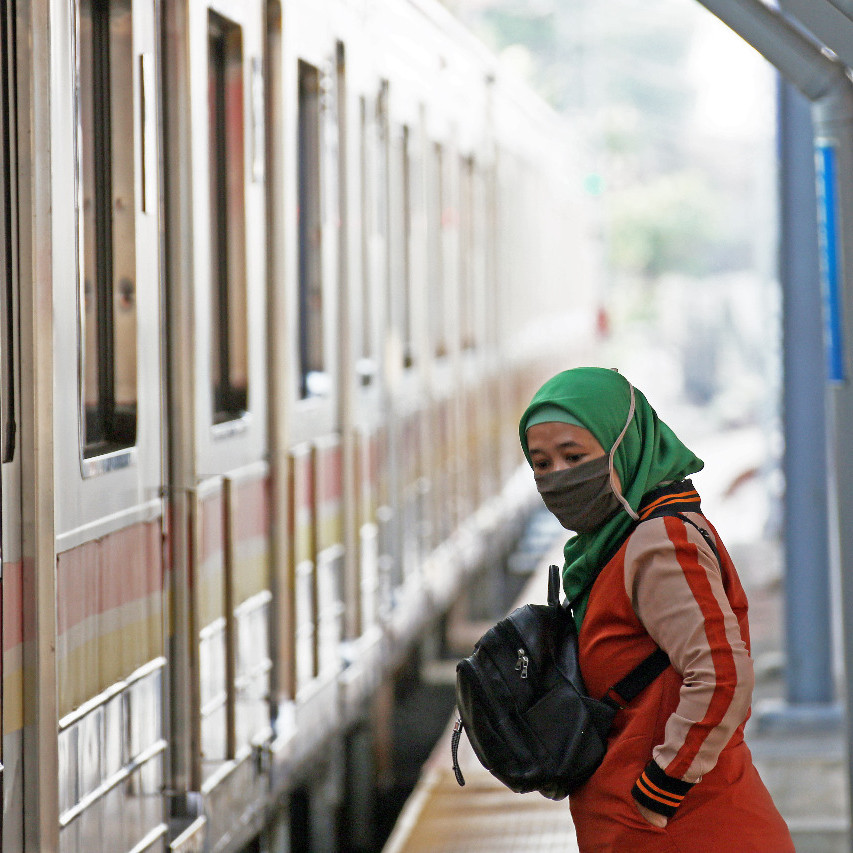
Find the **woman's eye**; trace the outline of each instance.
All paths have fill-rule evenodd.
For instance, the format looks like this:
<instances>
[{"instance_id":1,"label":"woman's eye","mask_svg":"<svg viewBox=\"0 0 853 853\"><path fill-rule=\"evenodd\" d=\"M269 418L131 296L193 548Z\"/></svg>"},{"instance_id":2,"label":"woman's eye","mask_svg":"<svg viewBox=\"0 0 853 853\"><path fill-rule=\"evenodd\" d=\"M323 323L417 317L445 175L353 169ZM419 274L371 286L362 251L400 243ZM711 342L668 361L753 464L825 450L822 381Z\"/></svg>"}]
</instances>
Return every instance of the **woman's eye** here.
<instances>
[{"instance_id":1,"label":"woman's eye","mask_svg":"<svg viewBox=\"0 0 853 853\"><path fill-rule=\"evenodd\" d=\"M583 459L583 454L570 454L565 457L566 461L570 463L575 464L579 462Z\"/></svg>"}]
</instances>

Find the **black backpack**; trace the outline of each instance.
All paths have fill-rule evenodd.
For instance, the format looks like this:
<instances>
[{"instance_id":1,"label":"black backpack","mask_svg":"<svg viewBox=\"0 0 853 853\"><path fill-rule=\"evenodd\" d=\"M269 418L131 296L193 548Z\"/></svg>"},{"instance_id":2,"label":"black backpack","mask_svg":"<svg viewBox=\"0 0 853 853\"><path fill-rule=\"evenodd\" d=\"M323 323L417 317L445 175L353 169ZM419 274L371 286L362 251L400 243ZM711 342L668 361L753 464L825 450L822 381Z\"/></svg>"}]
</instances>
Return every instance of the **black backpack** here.
<instances>
[{"instance_id":1,"label":"black backpack","mask_svg":"<svg viewBox=\"0 0 853 853\"><path fill-rule=\"evenodd\" d=\"M460 785L465 785L456 755L463 727L481 764L509 788L518 793L538 791L550 799L561 800L585 782L599 766L606 752L608 733L617 710L625 707L670 664L666 653L658 648L598 700L587 695L579 668L577 631L569 607L560 604L561 573L556 565L549 568L548 605L528 604L518 608L486 632L476 645L473 654L457 663L456 699L459 712L451 743L454 772ZM681 513L663 510L660 514L676 515L699 530L720 560L715 546L709 535Z\"/></svg>"},{"instance_id":2,"label":"black backpack","mask_svg":"<svg viewBox=\"0 0 853 853\"><path fill-rule=\"evenodd\" d=\"M459 740L463 727L482 766L518 794L536 791L551 799L561 800L587 780L604 758L609 730L615 713L668 666L668 657L659 649L610 690L602 701L586 695L578 664L576 627L569 611L559 604L560 572L556 566L550 566L548 605L528 604L518 608L486 632L476 645L473 654L457 663L456 697L459 714L452 740L453 768L460 786L465 784L456 758ZM614 692L624 701L610 698Z\"/></svg>"}]
</instances>

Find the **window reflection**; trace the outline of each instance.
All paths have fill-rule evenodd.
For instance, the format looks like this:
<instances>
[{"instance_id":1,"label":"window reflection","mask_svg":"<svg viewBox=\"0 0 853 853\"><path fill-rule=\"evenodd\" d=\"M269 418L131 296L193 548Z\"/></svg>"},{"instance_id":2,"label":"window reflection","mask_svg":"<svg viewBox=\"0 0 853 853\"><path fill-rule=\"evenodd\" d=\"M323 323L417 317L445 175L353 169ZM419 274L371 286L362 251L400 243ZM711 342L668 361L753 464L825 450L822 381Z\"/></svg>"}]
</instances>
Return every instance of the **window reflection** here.
<instances>
[{"instance_id":1,"label":"window reflection","mask_svg":"<svg viewBox=\"0 0 853 853\"><path fill-rule=\"evenodd\" d=\"M242 32L239 26L210 11L208 35L209 155L211 230L211 366L214 424L242 417L248 406L248 340L245 241L245 166L244 157L245 121Z\"/></svg>"},{"instance_id":2,"label":"window reflection","mask_svg":"<svg viewBox=\"0 0 853 853\"><path fill-rule=\"evenodd\" d=\"M127 142L134 139L134 129L133 66L131 0L79 0L78 15L77 67L79 91L79 128L80 244L83 429L84 456L89 457L132 445L136 442L137 368L134 147Z\"/></svg>"}]
</instances>

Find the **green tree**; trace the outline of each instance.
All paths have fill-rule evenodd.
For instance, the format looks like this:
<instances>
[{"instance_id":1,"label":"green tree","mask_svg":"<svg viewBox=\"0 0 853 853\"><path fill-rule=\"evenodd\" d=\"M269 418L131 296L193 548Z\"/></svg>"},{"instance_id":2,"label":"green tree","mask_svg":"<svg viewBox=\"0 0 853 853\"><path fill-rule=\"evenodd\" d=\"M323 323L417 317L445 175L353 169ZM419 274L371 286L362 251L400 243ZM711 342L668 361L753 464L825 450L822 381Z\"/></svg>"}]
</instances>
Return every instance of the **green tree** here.
<instances>
[{"instance_id":1,"label":"green tree","mask_svg":"<svg viewBox=\"0 0 853 853\"><path fill-rule=\"evenodd\" d=\"M636 184L611 196L610 203L610 260L616 270L635 274L647 279L653 279L665 273L676 272L698 276L707 271L720 237L718 200L702 174L695 171L682 171L659 176L646 183Z\"/></svg>"}]
</instances>

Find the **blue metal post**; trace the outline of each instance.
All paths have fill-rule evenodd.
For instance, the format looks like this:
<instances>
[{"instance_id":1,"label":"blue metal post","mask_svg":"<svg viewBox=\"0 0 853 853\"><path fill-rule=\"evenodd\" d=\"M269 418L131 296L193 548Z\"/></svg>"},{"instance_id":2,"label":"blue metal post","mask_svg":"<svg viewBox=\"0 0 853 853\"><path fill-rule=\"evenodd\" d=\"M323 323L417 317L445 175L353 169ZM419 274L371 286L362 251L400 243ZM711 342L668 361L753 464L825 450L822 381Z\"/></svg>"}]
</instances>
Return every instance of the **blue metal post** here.
<instances>
[{"instance_id":1,"label":"blue metal post","mask_svg":"<svg viewBox=\"0 0 853 853\"><path fill-rule=\"evenodd\" d=\"M780 80L778 103L780 270L783 304L783 393L785 448L785 604L787 700L794 706L830 703L834 699L832 657L826 475L825 358L822 345L821 291L816 210L814 147L810 103L788 83Z\"/></svg>"}]
</instances>

